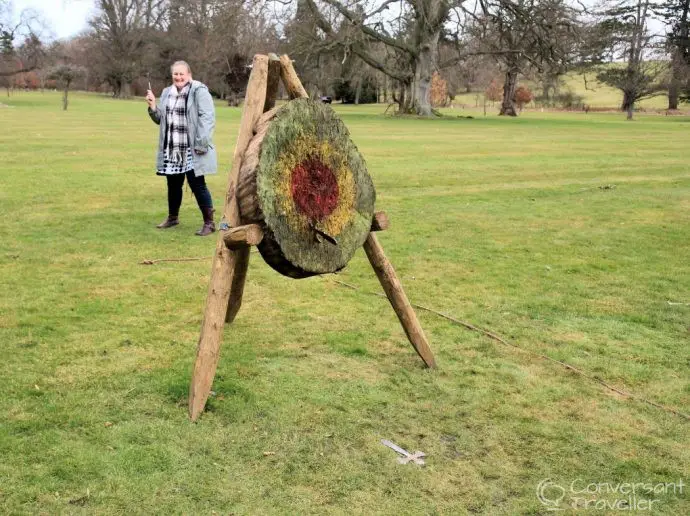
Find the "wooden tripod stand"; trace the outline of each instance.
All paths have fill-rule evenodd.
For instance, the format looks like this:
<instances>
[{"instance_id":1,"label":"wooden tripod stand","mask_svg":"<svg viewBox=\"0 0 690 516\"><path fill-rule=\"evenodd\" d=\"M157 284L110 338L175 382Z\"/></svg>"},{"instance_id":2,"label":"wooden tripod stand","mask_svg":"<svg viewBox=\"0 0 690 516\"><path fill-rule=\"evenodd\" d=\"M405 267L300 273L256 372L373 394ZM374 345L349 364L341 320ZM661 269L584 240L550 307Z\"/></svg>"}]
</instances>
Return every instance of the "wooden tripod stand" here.
<instances>
[{"instance_id":1,"label":"wooden tripod stand","mask_svg":"<svg viewBox=\"0 0 690 516\"><path fill-rule=\"evenodd\" d=\"M218 361L224 325L233 321L241 305L248 264L250 247L259 244L264 236L260 226L254 224L241 226L239 209L236 198L236 190L239 172L245 152L254 134L254 126L262 114L274 107L281 78L290 99L308 97L287 55L254 55L252 71L249 78L238 136L229 177L219 235L214 255L205 311L201 329L189 395L189 417L194 422L203 411L210 392ZM427 339L395 272L373 232L386 229L388 224L384 213L376 213L371 230L363 246L367 256L411 344L428 367L436 368L435 359L429 347Z\"/></svg>"}]
</instances>

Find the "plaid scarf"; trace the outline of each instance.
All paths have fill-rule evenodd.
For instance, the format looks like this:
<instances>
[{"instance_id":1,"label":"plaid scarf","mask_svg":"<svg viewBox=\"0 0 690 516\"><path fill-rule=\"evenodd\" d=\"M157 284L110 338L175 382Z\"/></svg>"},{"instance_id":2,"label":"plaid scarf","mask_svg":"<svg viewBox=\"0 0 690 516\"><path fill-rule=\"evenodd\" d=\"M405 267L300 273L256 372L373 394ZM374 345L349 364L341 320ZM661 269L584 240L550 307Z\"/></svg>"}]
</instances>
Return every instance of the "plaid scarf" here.
<instances>
[{"instance_id":1,"label":"plaid scarf","mask_svg":"<svg viewBox=\"0 0 690 516\"><path fill-rule=\"evenodd\" d=\"M167 130L165 140L166 158L175 163L185 162L189 145L188 141L186 111L186 107L187 97L192 83L188 83L179 92L174 85L171 89L166 107L166 120Z\"/></svg>"}]
</instances>

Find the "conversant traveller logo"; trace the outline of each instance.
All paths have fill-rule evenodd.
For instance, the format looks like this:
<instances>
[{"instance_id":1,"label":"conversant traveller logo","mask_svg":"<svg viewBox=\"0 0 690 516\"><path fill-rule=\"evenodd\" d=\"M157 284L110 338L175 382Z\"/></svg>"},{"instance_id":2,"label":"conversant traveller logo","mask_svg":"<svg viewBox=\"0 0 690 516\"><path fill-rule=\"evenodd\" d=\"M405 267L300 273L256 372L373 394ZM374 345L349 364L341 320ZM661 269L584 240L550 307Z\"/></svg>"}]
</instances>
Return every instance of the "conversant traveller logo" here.
<instances>
[{"instance_id":1,"label":"conversant traveller logo","mask_svg":"<svg viewBox=\"0 0 690 516\"><path fill-rule=\"evenodd\" d=\"M550 510L565 510L559 506L566 494L566 490L561 486L551 481L551 479L545 479L540 481L537 487L537 497L542 504L546 506Z\"/></svg>"},{"instance_id":2,"label":"conversant traveller logo","mask_svg":"<svg viewBox=\"0 0 690 516\"><path fill-rule=\"evenodd\" d=\"M682 479L672 482L589 482L579 478L569 483L559 484L547 478L540 481L537 486L536 491L537 500L549 511L579 510L626 511L651 511L657 509L661 502L659 498L669 495L684 495L685 484Z\"/></svg>"}]
</instances>

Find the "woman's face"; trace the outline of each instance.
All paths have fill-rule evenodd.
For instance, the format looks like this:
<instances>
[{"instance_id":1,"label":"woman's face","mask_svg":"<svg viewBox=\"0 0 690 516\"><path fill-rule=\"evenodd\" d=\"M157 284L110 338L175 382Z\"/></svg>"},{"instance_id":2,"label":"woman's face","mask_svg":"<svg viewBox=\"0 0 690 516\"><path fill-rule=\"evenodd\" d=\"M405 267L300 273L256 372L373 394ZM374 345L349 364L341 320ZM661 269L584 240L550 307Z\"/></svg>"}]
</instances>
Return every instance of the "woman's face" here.
<instances>
[{"instance_id":1,"label":"woman's face","mask_svg":"<svg viewBox=\"0 0 690 516\"><path fill-rule=\"evenodd\" d=\"M179 89L185 86L191 79L191 74L186 66L182 65L175 65L172 70L172 76L173 84Z\"/></svg>"}]
</instances>

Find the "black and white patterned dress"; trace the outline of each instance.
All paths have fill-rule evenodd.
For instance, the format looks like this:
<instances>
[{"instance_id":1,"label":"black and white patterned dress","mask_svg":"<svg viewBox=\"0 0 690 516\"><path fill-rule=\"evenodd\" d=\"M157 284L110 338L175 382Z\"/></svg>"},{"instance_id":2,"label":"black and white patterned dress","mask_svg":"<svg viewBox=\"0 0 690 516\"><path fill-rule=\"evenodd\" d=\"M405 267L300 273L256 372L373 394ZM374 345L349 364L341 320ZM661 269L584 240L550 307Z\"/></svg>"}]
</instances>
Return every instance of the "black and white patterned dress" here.
<instances>
[{"instance_id":1,"label":"black and white patterned dress","mask_svg":"<svg viewBox=\"0 0 690 516\"><path fill-rule=\"evenodd\" d=\"M193 155L191 148L187 149L186 159L177 163L172 162L168 157L164 159L163 169L157 171L157 175L172 175L176 174L185 173L194 170L194 166Z\"/></svg>"}]
</instances>

